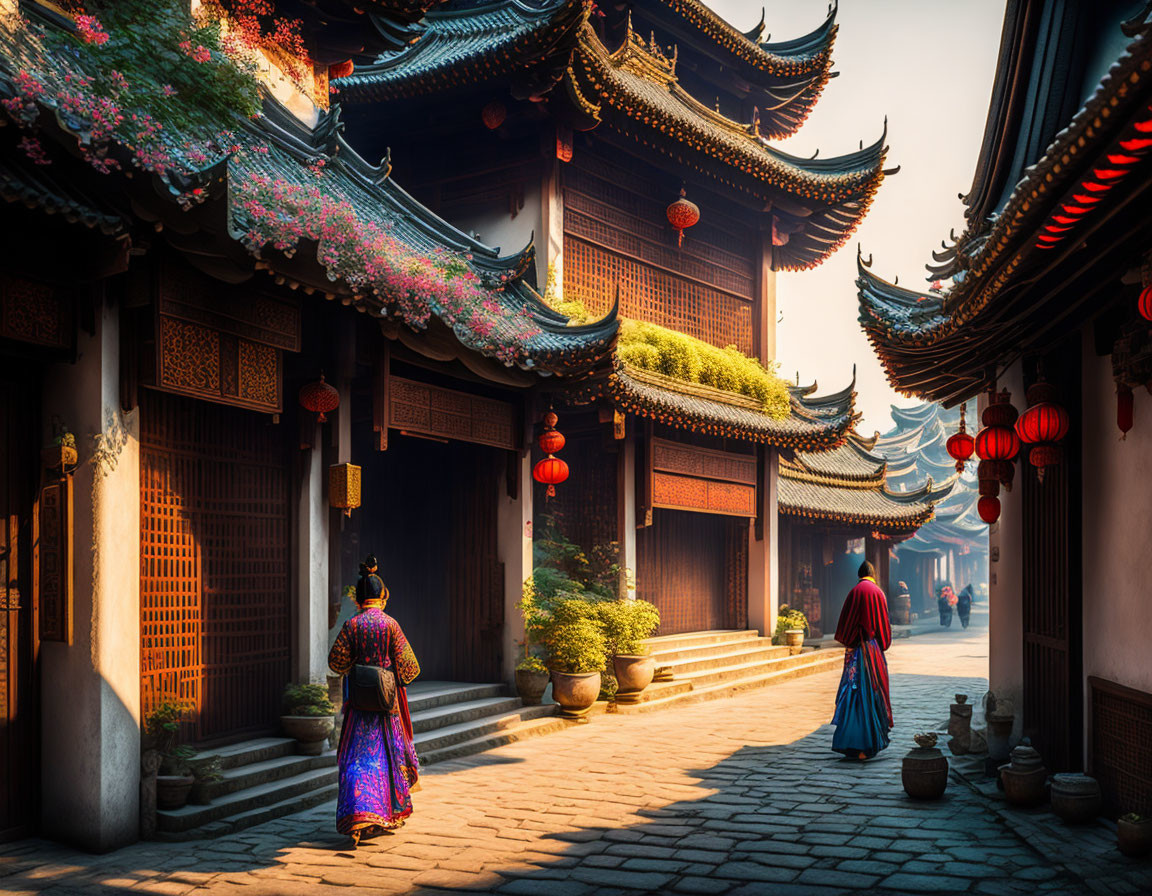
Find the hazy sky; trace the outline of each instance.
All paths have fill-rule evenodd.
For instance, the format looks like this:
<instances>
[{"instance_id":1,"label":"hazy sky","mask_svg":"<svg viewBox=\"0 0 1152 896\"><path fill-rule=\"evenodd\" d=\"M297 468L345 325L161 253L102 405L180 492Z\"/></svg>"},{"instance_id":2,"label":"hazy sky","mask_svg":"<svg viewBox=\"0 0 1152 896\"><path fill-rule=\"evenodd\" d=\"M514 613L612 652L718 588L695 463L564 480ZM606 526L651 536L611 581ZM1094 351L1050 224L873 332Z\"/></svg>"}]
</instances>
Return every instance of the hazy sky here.
<instances>
[{"instance_id":1,"label":"hazy sky","mask_svg":"<svg viewBox=\"0 0 1152 896\"><path fill-rule=\"evenodd\" d=\"M841 73L829 82L811 116L796 136L779 144L783 150L808 157L818 148L823 159L877 140L887 114L889 151L886 167L901 166L900 172L884 181L866 218L847 244L813 271L778 275L777 348L781 375L792 380L798 369L802 383L818 380L822 391L838 390L849 381L853 361L858 365L858 408L865 415L858 428L865 434L892 427L889 404L916 404L893 393L857 321L856 246L873 255L875 272L915 289L927 289L925 265L950 229L963 230L963 206L956 195L969 189L987 113L1005 3L1001 0L842 0L837 18L840 27L833 51L833 70ZM825 19L827 0L767 0L765 25L775 41L805 34ZM760 21L761 0L708 0L713 9L744 32Z\"/></svg>"}]
</instances>

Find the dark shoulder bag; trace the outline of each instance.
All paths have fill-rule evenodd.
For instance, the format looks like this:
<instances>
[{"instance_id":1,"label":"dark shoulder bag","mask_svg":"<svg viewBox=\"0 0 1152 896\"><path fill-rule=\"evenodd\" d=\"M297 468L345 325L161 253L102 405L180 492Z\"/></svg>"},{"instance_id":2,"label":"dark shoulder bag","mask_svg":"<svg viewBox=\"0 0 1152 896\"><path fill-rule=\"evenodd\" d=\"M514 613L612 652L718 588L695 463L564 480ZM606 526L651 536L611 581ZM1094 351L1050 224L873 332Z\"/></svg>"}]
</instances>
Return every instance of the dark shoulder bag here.
<instances>
[{"instance_id":1,"label":"dark shoulder bag","mask_svg":"<svg viewBox=\"0 0 1152 896\"><path fill-rule=\"evenodd\" d=\"M349 674L349 701L353 709L370 712L395 712L397 708L396 680L393 671L378 666L355 664Z\"/></svg>"}]
</instances>

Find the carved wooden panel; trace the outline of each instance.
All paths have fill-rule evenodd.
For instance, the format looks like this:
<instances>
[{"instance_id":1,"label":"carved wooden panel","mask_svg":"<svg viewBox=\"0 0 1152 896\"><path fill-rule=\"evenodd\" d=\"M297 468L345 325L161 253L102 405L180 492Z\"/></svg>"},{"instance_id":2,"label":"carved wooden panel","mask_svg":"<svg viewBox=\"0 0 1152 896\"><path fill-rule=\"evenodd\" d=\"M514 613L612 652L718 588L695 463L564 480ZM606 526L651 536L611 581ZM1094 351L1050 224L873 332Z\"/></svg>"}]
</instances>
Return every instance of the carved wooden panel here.
<instances>
[{"instance_id":1,"label":"carved wooden panel","mask_svg":"<svg viewBox=\"0 0 1152 896\"><path fill-rule=\"evenodd\" d=\"M1091 696L1091 739L1090 772L1099 780L1110 814L1117 815L1134 812L1144 815L1152 814L1152 694L1135 690L1091 675L1088 679Z\"/></svg>"},{"instance_id":2,"label":"carved wooden panel","mask_svg":"<svg viewBox=\"0 0 1152 896\"><path fill-rule=\"evenodd\" d=\"M41 640L59 641L67 643L71 641L71 604L72 590L70 561L71 543L71 478L49 482L41 489L38 512L37 566L39 601L40 605L39 626Z\"/></svg>"},{"instance_id":3,"label":"carved wooden panel","mask_svg":"<svg viewBox=\"0 0 1152 896\"><path fill-rule=\"evenodd\" d=\"M71 300L59 290L45 284L8 275L0 275L0 337L58 349L69 349L73 343L73 318Z\"/></svg>"},{"instance_id":4,"label":"carved wooden panel","mask_svg":"<svg viewBox=\"0 0 1152 896\"><path fill-rule=\"evenodd\" d=\"M652 463L655 470L748 484L756 485L757 463L755 455L737 455L654 438Z\"/></svg>"},{"instance_id":5,"label":"carved wooden panel","mask_svg":"<svg viewBox=\"0 0 1152 896\"><path fill-rule=\"evenodd\" d=\"M395 429L441 438L477 443L512 450L518 447L515 407L511 404L391 375L388 381L389 390L388 407L389 425Z\"/></svg>"},{"instance_id":6,"label":"carved wooden panel","mask_svg":"<svg viewBox=\"0 0 1152 896\"><path fill-rule=\"evenodd\" d=\"M144 713L168 698L190 701L195 707L194 738L212 740L277 730L280 692L290 675L290 546L289 469L284 432L253 413L146 391L141 397L141 585L141 687Z\"/></svg>"},{"instance_id":7,"label":"carved wooden panel","mask_svg":"<svg viewBox=\"0 0 1152 896\"><path fill-rule=\"evenodd\" d=\"M653 502L655 507L696 511L726 515L755 517L755 487L738 483L720 482L693 477L658 472L653 476Z\"/></svg>"}]
</instances>

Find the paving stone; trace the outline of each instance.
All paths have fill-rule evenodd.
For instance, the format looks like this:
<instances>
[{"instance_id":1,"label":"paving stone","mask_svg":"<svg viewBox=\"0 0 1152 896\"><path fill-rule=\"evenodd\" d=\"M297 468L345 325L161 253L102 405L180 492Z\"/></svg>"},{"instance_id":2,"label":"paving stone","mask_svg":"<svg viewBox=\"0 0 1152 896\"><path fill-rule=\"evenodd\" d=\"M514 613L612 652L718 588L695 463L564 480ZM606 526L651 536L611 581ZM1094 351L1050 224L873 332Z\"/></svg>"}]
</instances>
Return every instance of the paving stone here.
<instances>
[{"instance_id":1,"label":"paving stone","mask_svg":"<svg viewBox=\"0 0 1152 896\"><path fill-rule=\"evenodd\" d=\"M684 876L671 888L678 892L694 894L704 894L704 896L711 896L725 893L734 885L732 881L707 877L691 876Z\"/></svg>"},{"instance_id":2,"label":"paving stone","mask_svg":"<svg viewBox=\"0 0 1152 896\"><path fill-rule=\"evenodd\" d=\"M869 887L879 879L877 875L862 874L828 869L813 869L802 871L797 881L801 884L807 884L856 888L860 889Z\"/></svg>"},{"instance_id":3,"label":"paving stone","mask_svg":"<svg viewBox=\"0 0 1152 896\"><path fill-rule=\"evenodd\" d=\"M629 872L618 869L605 869L577 868L572 873L572 877L583 882L606 886L637 890L658 890L664 887L673 879L673 875L648 872Z\"/></svg>"},{"instance_id":4,"label":"paving stone","mask_svg":"<svg viewBox=\"0 0 1152 896\"><path fill-rule=\"evenodd\" d=\"M968 890L972 882L967 879L956 877L949 877L942 875L899 872L883 879L880 885L884 888L896 890L905 890L917 893L963 893Z\"/></svg>"}]
</instances>

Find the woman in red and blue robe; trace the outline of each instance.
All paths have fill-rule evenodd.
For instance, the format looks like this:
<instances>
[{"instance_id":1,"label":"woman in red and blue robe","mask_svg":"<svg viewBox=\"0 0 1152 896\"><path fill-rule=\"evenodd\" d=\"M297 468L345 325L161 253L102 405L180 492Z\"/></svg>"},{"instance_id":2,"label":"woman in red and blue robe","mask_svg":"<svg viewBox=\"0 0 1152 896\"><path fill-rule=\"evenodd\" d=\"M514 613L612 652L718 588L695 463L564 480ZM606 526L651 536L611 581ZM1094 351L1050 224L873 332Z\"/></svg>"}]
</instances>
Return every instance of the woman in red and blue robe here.
<instances>
[{"instance_id":1,"label":"woman in red and blue robe","mask_svg":"<svg viewBox=\"0 0 1152 896\"><path fill-rule=\"evenodd\" d=\"M859 569L860 581L848 595L840 616L835 638L847 648L844 669L837 696L833 723L836 727L831 748L849 757L862 760L870 758L888 746L893 721L889 692L889 676L884 652L891 646L892 633L885 594L876 583L873 565L866 561Z\"/></svg>"},{"instance_id":2,"label":"woman in red and blue robe","mask_svg":"<svg viewBox=\"0 0 1152 896\"><path fill-rule=\"evenodd\" d=\"M383 611L389 592L376 572L376 559L370 556L362 566L356 596L361 611L345 623L330 651L328 664L336 674L345 675L357 664L379 666L393 671L397 681L397 708L393 713L356 710L347 704L347 679L345 683L344 719L338 749L338 782L337 829L358 843L361 837L400 827L412 812L411 789L417 782L419 771L405 689L419 674L419 664L397 621Z\"/></svg>"}]
</instances>

